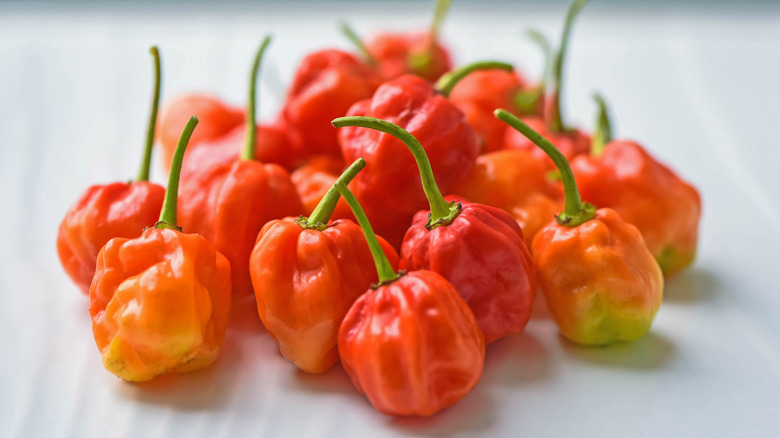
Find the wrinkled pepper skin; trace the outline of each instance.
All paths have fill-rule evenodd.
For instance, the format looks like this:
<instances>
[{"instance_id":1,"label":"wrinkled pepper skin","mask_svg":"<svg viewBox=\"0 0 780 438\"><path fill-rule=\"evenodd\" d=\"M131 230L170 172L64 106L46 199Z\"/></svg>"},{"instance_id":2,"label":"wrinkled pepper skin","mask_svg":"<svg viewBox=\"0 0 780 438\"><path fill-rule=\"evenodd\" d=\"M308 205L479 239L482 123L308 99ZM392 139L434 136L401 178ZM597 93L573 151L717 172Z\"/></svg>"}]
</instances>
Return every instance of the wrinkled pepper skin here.
<instances>
[{"instance_id":1,"label":"wrinkled pepper skin","mask_svg":"<svg viewBox=\"0 0 780 438\"><path fill-rule=\"evenodd\" d=\"M292 172L291 177L303 205L304 216L310 216L326 193L346 167L341 157L325 156L318 156L311 159L305 164ZM355 220L349 207L343 199L339 199L332 216L333 219L346 218Z\"/></svg>"},{"instance_id":2,"label":"wrinkled pepper skin","mask_svg":"<svg viewBox=\"0 0 780 438\"><path fill-rule=\"evenodd\" d=\"M377 274L369 248L359 226L350 220L337 220L322 231L301 228L295 217L272 221L265 225L259 235L250 260L250 269L259 315L268 332L277 340L282 355L301 370L311 373L321 373L329 369L338 361L337 334L342 321L355 300L377 281ZM398 255L387 242L379 238L380 245L394 269L398 267Z\"/></svg>"},{"instance_id":3,"label":"wrinkled pepper skin","mask_svg":"<svg viewBox=\"0 0 780 438\"><path fill-rule=\"evenodd\" d=\"M344 368L357 388L364 393L375 408L386 415L432 415L462 399L480 381L484 363L485 348L484 337L471 311L452 285L439 275L429 271L413 271L393 282L368 291L357 300L348 313L339 331L338 346Z\"/></svg>"},{"instance_id":4,"label":"wrinkled pepper skin","mask_svg":"<svg viewBox=\"0 0 780 438\"><path fill-rule=\"evenodd\" d=\"M117 237L133 238L138 236L147 227L153 226L158 220L164 197L165 189L159 185L144 181L91 186L69 210L60 225L57 238L57 251L65 272L84 293L88 293L94 275L97 258L102 247L111 239Z\"/></svg>"},{"instance_id":5,"label":"wrinkled pepper skin","mask_svg":"<svg viewBox=\"0 0 780 438\"><path fill-rule=\"evenodd\" d=\"M537 234L533 243L533 257L540 285L549 310L564 336L578 344L592 346L639 339L647 333L662 301L663 291L663 278L660 268L645 244L637 228L625 221L612 208L597 209L595 218L575 227L561 226L554 220Z\"/></svg>"},{"instance_id":6,"label":"wrinkled pepper skin","mask_svg":"<svg viewBox=\"0 0 780 438\"><path fill-rule=\"evenodd\" d=\"M185 234L169 229L148 228L135 239L117 238L110 240L99 254L96 273L90 291L90 313L92 320L94 338L106 369L124 380L139 382L150 380L159 375L170 372L183 373L207 367L216 360L224 340L231 300L230 269L228 261L201 236L193 234Z\"/></svg>"},{"instance_id":7,"label":"wrinkled pepper skin","mask_svg":"<svg viewBox=\"0 0 780 438\"><path fill-rule=\"evenodd\" d=\"M434 82L453 68L451 57L448 50L438 42L434 42L431 48L431 32L421 32L419 33L384 33L376 35L367 42L366 47L369 52L377 62L377 68L384 80L391 80L406 74L413 74L429 81ZM416 65L415 58L421 56L429 56L431 60L424 65Z\"/></svg>"},{"instance_id":8,"label":"wrinkled pepper skin","mask_svg":"<svg viewBox=\"0 0 780 438\"><path fill-rule=\"evenodd\" d=\"M577 157L571 164L583 198L593 204L614 209L625 220L638 228L651 252L655 257L665 275L670 275L691 264L695 256L698 237L698 225L701 213L701 199L697 190L667 167L653 158L647 151L635 142L627 141L614 141L609 143L597 157L583 156Z\"/></svg>"},{"instance_id":9,"label":"wrinkled pepper skin","mask_svg":"<svg viewBox=\"0 0 780 438\"><path fill-rule=\"evenodd\" d=\"M331 120L344 114L356 102L370 97L381 81L378 74L352 54L338 50L322 50L308 55L303 60L297 70L282 111L289 130L295 132L290 135L296 138L304 157L321 154L339 155L339 146L336 132L330 124Z\"/></svg>"},{"instance_id":10,"label":"wrinkled pepper skin","mask_svg":"<svg viewBox=\"0 0 780 438\"><path fill-rule=\"evenodd\" d=\"M524 329L530 317L537 287L532 258L524 242L521 229L508 213L495 207L462 201L462 210L450 224L438 226L430 230L426 228L429 212L421 211L416 214L402 244L400 269L409 271L428 270L438 273L453 285L472 311L483 333L487 344L504 336L519 333ZM447 201L458 200L448 196Z\"/></svg>"},{"instance_id":11,"label":"wrinkled pepper skin","mask_svg":"<svg viewBox=\"0 0 780 438\"><path fill-rule=\"evenodd\" d=\"M221 253L230 261L233 290L237 296L253 294L249 272L249 257L259 232L268 221L289 216L299 216L303 211L298 195L287 171L275 164L263 164L257 161L241 159L233 162L207 167L187 175L183 175L179 191L178 206L179 222L185 232L201 234Z\"/></svg>"},{"instance_id":12,"label":"wrinkled pepper skin","mask_svg":"<svg viewBox=\"0 0 780 438\"><path fill-rule=\"evenodd\" d=\"M503 150L482 155L477 158L475 166L453 192L473 202L489 205L503 209L513 217L522 230L526 245L530 248L535 234L548 223L550 218L562 209L563 192L560 184L550 179L548 165L537 156L528 151L512 150Z\"/></svg>"},{"instance_id":13,"label":"wrinkled pepper skin","mask_svg":"<svg viewBox=\"0 0 780 438\"><path fill-rule=\"evenodd\" d=\"M568 161L579 155L590 153L592 143L592 139L590 135L577 129L573 129L562 133L552 132L547 128L547 124L540 118L531 117L523 119L525 123L556 146ZM553 163L542 150L538 148L529 140L524 135L513 129L507 129L504 148L512 150L525 150L535 155L541 160L546 163L550 169L554 168Z\"/></svg>"},{"instance_id":14,"label":"wrinkled pepper skin","mask_svg":"<svg viewBox=\"0 0 780 438\"><path fill-rule=\"evenodd\" d=\"M201 94L186 94L178 97L167 104L161 113L158 134L161 146L161 154L163 162L163 168L169 169L181 133L181 129L193 114L197 114L200 122L197 129L192 135L186 156L189 157L191 151L195 150L198 144L205 142L214 142L229 133L235 128L243 124L245 120L245 113L243 109L235 108L226 105L217 98L209 95Z\"/></svg>"},{"instance_id":15,"label":"wrinkled pepper skin","mask_svg":"<svg viewBox=\"0 0 780 438\"><path fill-rule=\"evenodd\" d=\"M503 149L507 135L507 125L494 117L493 112L496 108L503 108L518 116L541 115L543 108L543 99L538 100L533 112L527 113L517 106L515 98L520 92L527 90L529 86L525 79L516 73L503 70L483 70L476 71L461 79L452 91L450 97L451 102L465 114L470 125L480 138L481 149L482 153L497 151Z\"/></svg>"},{"instance_id":16,"label":"wrinkled pepper skin","mask_svg":"<svg viewBox=\"0 0 780 438\"><path fill-rule=\"evenodd\" d=\"M442 95L437 93L430 82L413 75L405 75L385 83L378 88L372 99L358 102L349 111L348 116L369 116L389 121L405 129L420 141L429 159L439 187L442 193L450 193L472 168L479 151L476 135L470 127L463 113L454 106ZM416 162L403 143L394 137L371 129L356 127L345 127L337 130L345 162L351 162L360 157L366 160L368 167L353 180L351 188L363 207L376 232L398 248L415 213L428 207Z\"/></svg>"}]
</instances>

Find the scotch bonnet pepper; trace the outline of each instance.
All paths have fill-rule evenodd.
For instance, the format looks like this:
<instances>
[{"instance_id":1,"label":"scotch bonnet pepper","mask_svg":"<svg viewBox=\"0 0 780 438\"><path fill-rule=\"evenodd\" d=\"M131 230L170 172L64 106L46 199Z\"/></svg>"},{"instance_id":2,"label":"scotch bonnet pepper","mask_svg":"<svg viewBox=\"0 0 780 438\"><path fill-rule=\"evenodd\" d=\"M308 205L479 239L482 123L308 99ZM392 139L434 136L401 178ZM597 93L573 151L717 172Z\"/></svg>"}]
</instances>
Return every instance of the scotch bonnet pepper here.
<instances>
[{"instance_id":1,"label":"scotch bonnet pepper","mask_svg":"<svg viewBox=\"0 0 780 438\"><path fill-rule=\"evenodd\" d=\"M144 154L139 172L135 181L90 186L68 211L58 229L57 244L58 256L65 271L72 280L84 293L88 293L95 270L98 253L109 240L115 237L123 237L130 238L138 236L143 229L153 225L156 221L162 206L165 189L159 185L148 181L160 91L161 72L159 54L157 47L150 48L154 60L155 80L151 114L148 125Z\"/></svg>"},{"instance_id":2,"label":"scotch bonnet pepper","mask_svg":"<svg viewBox=\"0 0 780 438\"><path fill-rule=\"evenodd\" d=\"M164 204L157 224L141 232L134 239L116 238L109 241L98 256L96 273L90 289L90 310L94 338L106 369L120 378L130 381L146 381L168 372L182 373L206 367L216 361L224 339L230 305L230 265L203 237L196 234L184 234L176 224L176 203L179 172L189 136L197 123L194 116L184 130L173 161Z\"/></svg>"},{"instance_id":3,"label":"scotch bonnet pepper","mask_svg":"<svg viewBox=\"0 0 780 438\"><path fill-rule=\"evenodd\" d=\"M238 295L247 295L253 293L249 271L249 257L258 233L266 222L283 217L300 215L302 211L300 200L286 170L275 164L264 164L255 160L254 151L255 124L253 119L255 102L254 87L250 87L250 117L247 122L247 135L244 150L239 158L231 162L220 162L188 172L180 190L179 210L182 226L189 231L200 234L215 246L230 261L233 290ZM251 80L256 77L262 55L270 40L266 38L256 54Z\"/></svg>"},{"instance_id":4,"label":"scotch bonnet pepper","mask_svg":"<svg viewBox=\"0 0 780 438\"><path fill-rule=\"evenodd\" d=\"M434 174L439 175L438 186L446 193L450 192L471 169L479 152L476 137L462 113L447 99L447 95L458 81L473 71L485 68L513 69L510 65L496 62L479 62L464 67L444 76L436 86L417 76L405 75L385 83L379 87L372 98L358 102L348 111L347 116L367 116L388 121L405 129L418 139L429 158ZM353 181L353 190L379 234L398 248L415 212L426 208L427 202L414 159L400 140L375 130L349 126L339 131L339 138L344 158L349 162L363 156L368 168Z\"/></svg>"},{"instance_id":5,"label":"scotch bonnet pepper","mask_svg":"<svg viewBox=\"0 0 780 438\"><path fill-rule=\"evenodd\" d=\"M384 254L358 201L344 185L336 184L337 189L350 205L364 233L375 262L379 280L353 304L343 321L338 334L338 347L343 367L355 385L369 400L376 409L387 415L432 415L463 398L478 382L482 375L485 353L484 337L471 311L452 285L446 279L432 271L395 272Z\"/></svg>"},{"instance_id":6,"label":"scotch bonnet pepper","mask_svg":"<svg viewBox=\"0 0 780 438\"><path fill-rule=\"evenodd\" d=\"M550 312L564 336L580 345L604 345L619 341L631 341L642 337L648 332L662 300L663 290L663 277L660 269L636 227L623 220L617 212L608 208L596 209L593 205L582 202L569 164L560 152L552 144L511 114L503 110L496 110L496 116L521 132L548 154L560 171L565 191L565 210L535 236L533 243L533 257L540 285Z\"/></svg>"},{"instance_id":7,"label":"scotch bonnet pepper","mask_svg":"<svg viewBox=\"0 0 780 438\"><path fill-rule=\"evenodd\" d=\"M697 190L665 165L655 159L641 146L635 142L626 140L612 140L610 125L603 99L597 96L599 106L598 127L594 136L592 154L577 156L571 163L583 199L601 206L614 209L625 220L638 228L651 252L658 262L664 274L670 275L691 264L695 256L698 237L698 225L701 213L701 199Z\"/></svg>"},{"instance_id":8,"label":"scotch bonnet pepper","mask_svg":"<svg viewBox=\"0 0 780 438\"><path fill-rule=\"evenodd\" d=\"M345 169L345 163L340 157L330 156L318 156L310 159L303 165L292 172L291 177L302 203L304 215L309 216L321 202L339 176ZM333 218L352 218L350 208L343 199L339 198L333 213Z\"/></svg>"},{"instance_id":9,"label":"scotch bonnet pepper","mask_svg":"<svg viewBox=\"0 0 780 438\"><path fill-rule=\"evenodd\" d=\"M337 334L342 321L353 302L378 280L376 271L373 267L371 254L360 227L350 220L329 221L340 197L333 185L310 217L288 218L268 222L259 234L250 258L250 269L259 315L266 329L278 343L282 355L301 370L311 373L320 373L329 369L338 361ZM360 159L353 163L335 182L347 184L366 164ZM381 248L393 267L398 266L398 257L394 249L383 239L379 238Z\"/></svg>"},{"instance_id":10,"label":"scotch bonnet pepper","mask_svg":"<svg viewBox=\"0 0 780 438\"><path fill-rule=\"evenodd\" d=\"M335 126L361 126L387 133L402 141L411 152L418 166L423 188L430 205L430 211L422 210L415 214L412 224L406 233L401 248L400 268L409 271L428 270L438 273L452 284L471 309L488 343L501 337L522 331L529 320L536 291L536 283L532 260L519 227L509 214L500 209L481 204L444 198L436 185L429 161L420 143L408 132L390 122L366 117L345 117L334 121Z\"/></svg>"}]
</instances>

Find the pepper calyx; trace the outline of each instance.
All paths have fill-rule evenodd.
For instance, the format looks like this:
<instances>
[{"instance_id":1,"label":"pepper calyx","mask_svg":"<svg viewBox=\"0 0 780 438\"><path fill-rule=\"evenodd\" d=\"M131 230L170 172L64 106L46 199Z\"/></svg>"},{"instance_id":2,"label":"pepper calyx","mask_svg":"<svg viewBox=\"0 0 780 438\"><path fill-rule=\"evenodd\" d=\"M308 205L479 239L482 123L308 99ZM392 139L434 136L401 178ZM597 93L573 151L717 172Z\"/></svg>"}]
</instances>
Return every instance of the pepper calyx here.
<instances>
[{"instance_id":1,"label":"pepper calyx","mask_svg":"<svg viewBox=\"0 0 780 438\"><path fill-rule=\"evenodd\" d=\"M562 226L572 228L591 220L596 216L596 207L588 202L582 202L582 209L576 214L570 215L565 212L555 215L556 222Z\"/></svg>"},{"instance_id":2,"label":"pepper calyx","mask_svg":"<svg viewBox=\"0 0 780 438\"><path fill-rule=\"evenodd\" d=\"M295 223L305 230L308 229L313 229L321 232L327 229L328 225L320 221L316 221L315 223L311 223L308 218L302 215L297 219L296 218Z\"/></svg>"},{"instance_id":3,"label":"pepper calyx","mask_svg":"<svg viewBox=\"0 0 780 438\"><path fill-rule=\"evenodd\" d=\"M461 202L449 202L449 213L434 220L432 218L432 212L429 212L427 222L424 227L429 231L437 227L442 226L446 226L452 223L462 211L462 206Z\"/></svg>"},{"instance_id":4,"label":"pepper calyx","mask_svg":"<svg viewBox=\"0 0 780 438\"><path fill-rule=\"evenodd\" d=\"M371 286L370 286L372 290L376 290L381 287L392 283L398 280L407 274L407 270L398 270L394 278L390 279L383 280L376 283L372 283Z\"/></svg>"},{"instance_id":5,"label":"pepper calyx","mask_svg":"<svg viewBox=\"0 0 780 438\"><path fill-rule=\"evenodd\" d=\"M171 229L180 232L182 232L182 227L178 226L179 225L172 224L163 220L159 220L161 221L156 222L153 228L160 229Z\"/></svg>"}]
</instances>

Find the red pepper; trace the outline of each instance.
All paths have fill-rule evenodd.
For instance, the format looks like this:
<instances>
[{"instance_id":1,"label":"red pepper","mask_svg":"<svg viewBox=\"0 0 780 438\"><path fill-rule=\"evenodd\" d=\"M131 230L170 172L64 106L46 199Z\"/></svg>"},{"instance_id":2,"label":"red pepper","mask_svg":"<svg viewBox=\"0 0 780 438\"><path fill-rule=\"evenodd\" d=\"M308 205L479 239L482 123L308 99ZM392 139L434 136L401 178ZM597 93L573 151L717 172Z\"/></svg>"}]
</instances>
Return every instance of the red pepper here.
<instances>
[{"instance_id":1,"label":"red pepper","mask_svg":"<svg viewBox=\"0 0 780 438\"><path fill-rule=\"evenodd\" d=\"M357 299L345 317L338 334L338 347L343 366L355 385L379 411L388 415L432 415L463 398L478 382L482 375L485 351L484 337L471 311L452 285L436 272L422 270L406 273L402 271L396 273L383 253L366 216L356 199L343 184L336 184L337 189L350 205L364 233L376 265L379 282Z\"/></svg>"},{"instance_id":2,"label":"red pepper","mask_svg":"<svg viewBox=\"0 0 780 438\"><path fill-rule=\"evenodd\" d=\"M608 208L597 209L592 205L582 201L570 166L559 150L517 118L504 110L496 110L496 116L527 136L553 160L560 173L565 193L564 210L547 226L536 234L533 244L533 255L540 286L544 294L547 306L564 336L580 345L601 345L638 339L648 332L662 300L663 292L663 279L661 271L636 227L623 220L617 212Z\"/></svg>"},{"instance_id":3,"label":"red pepper","mask_svg":"<svg viewBox=\"0 0 780 438\"><path fill-rule=\"evenodd\" d=\"M695 257L698 235L698 225L701 213L701 200L698 191L666 166L655 159L640 144L625 140L612 141L609 122L603 100L597 96L599 107L599 123L591 155L581 155L574 159L571 166L579 184L580 191L584 199L598 205L614 209L624 219L638 228L651 252L666 275L670 275L689 265Z\"/></svg>"},{"instance_id":4,"label":"red pepper","mask_svg":"<svg viewBox=\"0 0 780 438\"><path fill-rule=\"evenodd\" d=\"M159 185L148 181L160 90L160 61L157 47L152 47L151 52L154 58L155 76L155 85L143 159L137 179L133 181L91 186L68 211L59 227L57 239L57 248L59 257L64 269L69 276L84 293L88 293L91 282L95 272L96 260L100 249L113 237L137 237L144 228L154 225L161 210L165 189Z\"/></svg>"},{"instance_id":5,"label":"red pepper","mask_svg":"<svg viewBox=\"0 0 780 438\"><path fill-rule=\"evenodd\" d=\"M132 381L146 381L168 372L183 373L206 367L217 359L224 339L230 307L230 267L226 259L213 248L201 235L182 233L176 222L176 202L180 168L189 137L197 123L197 117L192 117L185 128L175 154L159 222L137 234L133 239L119 237L109 241L99 254L95 276L90 289L90 310L94 337L106 369L122 379Z\"/></svg>"},{"instance_id":6,"label":"red pepper","mask_svg":"<svg viewBox=\"0 0 780 438\"><path fill-rule=\"evenodd\" d=\"M475 135L462 113L446 97L460 78L480 68L513 68L507 64L487 62L469 65L443 77L436 86L417 76L405 75L385 83L378 88L372 99L358 102L348 112L347 116L368 116L389 121L407 130L420 141L431 163L434 173L439 176L438 185L444 193L451 192L470 170L479 152ZM427 202L413 157L406 152L403 143L397 139L377 131L356 127L348 127L338 132L344 158L349 162L363 156L368 168L353 181L355 193L379 234L398 248L415 212L426 208Z\"/></svg>"},{"instance_id":7,"label":"red pepper","mask_svg":"<svg viewBox=\"0 0 780 438\"><path fill-rule=\"evenodd\" d=\"M179 211L182 227L189 232L201 234L230 260L233 289L234 293L241 295L251 294L252 290L248 267L249 257L258 233L266 222L288 216L298 216L302 211L300 200L287 172L280 166L273 164L262 164L254 159L255 133L254 113L255 103L254 86L251 86L249 101L249 114L245 147L239 159L229 162L206 166L188 173L180 190ZM262 55L270 40L266 38L257 53L253 67L252 82L256 76Z\"/></svg>"},{"instance_id":8,"label":"red pepper","mask_svg":"<svg viewBox=\"0 0 780 438\"><path fill-rule=\"evenodd\" d=\"M553 61L552 78L552 96L547 100L544 117L535 117L523 119L529 126L553 143L563 154L569 160L577 155L589 152L591 140L589 135L579 130L567 127L562 120L560 97L562 93L563 77L563 66L572 26L579 12L589 0L574 0L568 11L559 48ZM524 136L516 130L511 129L506 131L505 148L529 151L552 167L552 163L543 152Z\"/></svg>"},{"instance_id":9,"label":"red pepper","mask_svg":"<svg viewBox=\"0 0 780 438\"><path fill-rule=\"evenodd\" d=\"M536 291L536 282L531 256L523 240L522 231L512 217L501 209L453 198L446 201L437 187L429 162L421 145L410 133L387 121L365 117L345 117L334 121L335 126L358 126L370 128L392 135L404 143L416 160L425 193L430 204L431 211L422 210L417 213L402 242L400 268L409 271L428 270L438 273L454 285L473 312L488 344L501 337L521 332L529 320Z\"/></svg>"},{"instance_id":10,"label":"red pepper","mask_svg":"<svg viewBox=\"0 0 780 438\"><path fill-rule=\"evenodd\" d=\"M307 157L320 154L339 155L339 146L336 133L329 124L332 119L345 114L353 103L370 97L381 81L378 74L371 68L350 53L332 49L315 52L305 57L297 70L282 111L283 118L296 141L296 145L303 157Z\"/></svg>"},{"instance_id":11,"label":"red pepper","mask_svg":"<svg viewBox=\"0 0 780 438\"><path fill-rule=\"evenodd\" d=\"M312 373L321 373L332 367L338 361L337 334L342 321L353 302L378 280L369 248L359 226L350 220L329 220L340 197L335 187L331 187L310 217L288 218L271 221L264 226L258 237L250 258L250 269L259 315L266 329L278 343L282 355L301 370ZM338 178L338 182L346 184L366 165L361 158L355 162ZM379 240L383 251L394 267L398 265L398 257L394 249L384 240Z\"/></svg>"},{"instance_id":12,"label":"red pepper","mask_svg":"<svg viewBox=\"0 0 780 438\"><path fill-rule=\"evenodd\" d=\"M294 171L291 175L292 181L295 185L303 206L304 215L311 215L345 168L345 164L340 157L328 156L318 156L312 158L305 164ZM339 199L332 215L334 219L345 218L354 219L348 205L343 199Z\"/></svg>"}]
</instances>

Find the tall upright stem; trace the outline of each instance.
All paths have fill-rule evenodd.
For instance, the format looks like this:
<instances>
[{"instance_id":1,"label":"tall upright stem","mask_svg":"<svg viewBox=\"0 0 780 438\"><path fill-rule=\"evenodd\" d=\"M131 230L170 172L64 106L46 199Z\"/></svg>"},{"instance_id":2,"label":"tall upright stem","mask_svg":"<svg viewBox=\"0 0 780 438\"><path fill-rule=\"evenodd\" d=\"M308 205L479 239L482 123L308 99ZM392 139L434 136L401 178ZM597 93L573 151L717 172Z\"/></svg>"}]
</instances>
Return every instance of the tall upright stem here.
<instances>
[{"instance_id":1,"label":"tall upright stem","mask_svg":"<svg viewBox=\"0 0 780 438\"><path fill-rule=\"evenodd\" d=\"M139 171L136 180L140 182L149 180L151 159L155 133L160 96L161 80L161 65L159 51L155 45L149 48L153 58L154 72L154 88L152 102L152 107L148 123L144 153Z\"/></svg>"},{"instance_id":2,"label":"tall upright stem","mask_svg":"<svg viewBox=\"0 0 780 438\"><path fill-rule=\"evenodd\" d=\"M613 140L612 129L606 104L601 95L595 93L593 97L598 106L598 111L596 123L596 128L594 132L592 143L591 153L594 157L600 155L606 145Z\"/></svg>"},{"instance_id":3,"label":"tall upright stem","mask_svg":"<svg viewBox=\"0 0 780 438\"><path fill-rule=\"evenodd\" d=\"M259 71L261 60L265 51L271 40L271 36L266 36L257 51L255 56L251 72L249 87L249 96L246 122L247 124L247 133L245 146L241 154L240 158L246 160L254 160L256 139L256 92L257 76Z\"/></svg>"},{"instance_id":4,"label":"tall upright stem","mask_svg":"<svg viewBox=\"0 0 780 438\"><path fill-rule=\"evenodd\" d=\"M340 25L340 29L342 33L358 50L368 65L372 67L376 67L378 63L376 59L370 52L355 31L346 23L342 22Z\"/></svg>"},{"instance_id":5,"label":"tall upright stem","mask_svg":"<svg viewBox=\"0 0 780 438\"><path fill-rule=\"evenodd\" d=\"M181 231L181 228L177 224L177 202L179 183L183 159L185 151L193 131L198 123L198 117L192 116L189 120L184 129L177 145L172 161L168 182L166 189L164 200L160 215L159 220L155 226L157 228L169 228Z\"/></svg>"},{"instance_id":6,"label":"tall upright stem","mask_svg":"<svg viewBox=\"0 0 780 438\"><path fill-rule=\"evenodd\" d=\"M552 107L549 113L549 129L553 132L562 132L566 130L561 112L561 96L563 92L563 65L565 58L571 31L574 21L579 12L589 0L574 0L568 11L564 26L559 49L554 59L552 74L553 96L551 102Z\"/></svg>"}]
</instances>

